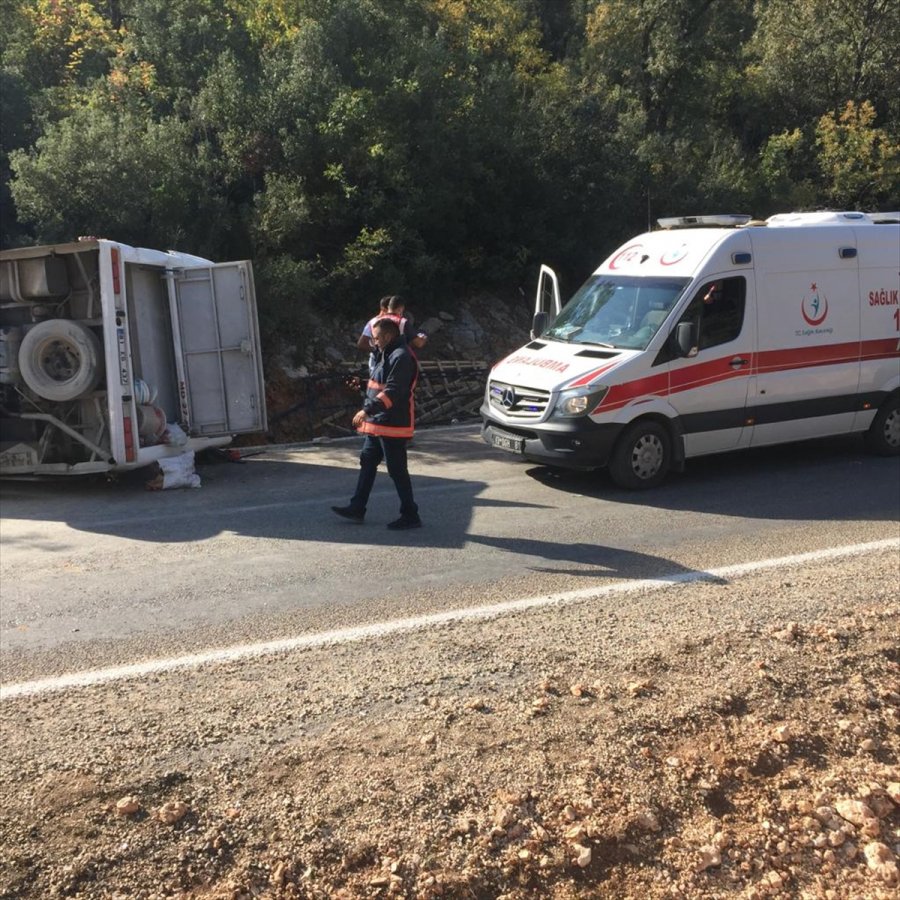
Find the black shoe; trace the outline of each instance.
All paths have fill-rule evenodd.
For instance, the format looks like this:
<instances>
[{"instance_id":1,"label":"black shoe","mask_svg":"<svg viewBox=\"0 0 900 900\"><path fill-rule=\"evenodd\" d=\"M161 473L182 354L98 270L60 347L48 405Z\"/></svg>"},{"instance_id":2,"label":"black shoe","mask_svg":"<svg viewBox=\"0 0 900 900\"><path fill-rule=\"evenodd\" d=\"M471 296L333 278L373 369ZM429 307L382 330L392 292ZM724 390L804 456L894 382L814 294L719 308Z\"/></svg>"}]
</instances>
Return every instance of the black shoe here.
<instances>
[{"instance_id":1,"label":"black shoe","mask_svg":"<svg viewBox=\"0 0 900 900\"><path fill-rule=\"evenodd\" d=\"M401 517L387 524L387 528L393 530L407 530L422 527L422 520L417 516L414 517L402 516Z\"/></svg>"},{"instance_id":2,"label":"black shoe","mask_svg":"<svg viewBox=\"0 0 900 900\"><path fill-rule=\"evenodd\" d=\"M335 506L330 507L334 513L343 518L362 524L364 521L365 512L350 506L341 507Z\"/></svg>"}]
</instances>

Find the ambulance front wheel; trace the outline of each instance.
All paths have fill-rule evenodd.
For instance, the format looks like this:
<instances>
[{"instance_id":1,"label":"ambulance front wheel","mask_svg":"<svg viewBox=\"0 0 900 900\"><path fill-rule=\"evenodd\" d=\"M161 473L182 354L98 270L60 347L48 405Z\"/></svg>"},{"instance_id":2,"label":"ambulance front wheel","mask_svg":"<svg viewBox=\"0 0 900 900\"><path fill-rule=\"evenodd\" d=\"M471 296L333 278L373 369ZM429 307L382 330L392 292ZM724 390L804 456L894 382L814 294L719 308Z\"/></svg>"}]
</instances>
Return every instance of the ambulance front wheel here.
<instances>
[{"instance_id":1,"label":"ambulance front wheel","mask_svg":"<svg viewBox=\"0 0 900 900\"><path fill-rule=\"evenodd\" d=\"M665 478L670 467L672 456L672 442L670 434L665 426L653 420L648 419L636 422L626 428L618 440L609 463L609 471L612 479L618 486L632 490L647 489L659 485Z\"/></svg>"},{"instance_id":2,"label":"ambulance front wheel","mask_svg":"<svg viewBox=\"0 0 900 900\"><path fill-rule=\"evenodd\" d=\"M900 455L900 392L894 392L883 404L876 415L865 437L869 449L877 455L888 456Z\"/></svg>"}]
</instances>

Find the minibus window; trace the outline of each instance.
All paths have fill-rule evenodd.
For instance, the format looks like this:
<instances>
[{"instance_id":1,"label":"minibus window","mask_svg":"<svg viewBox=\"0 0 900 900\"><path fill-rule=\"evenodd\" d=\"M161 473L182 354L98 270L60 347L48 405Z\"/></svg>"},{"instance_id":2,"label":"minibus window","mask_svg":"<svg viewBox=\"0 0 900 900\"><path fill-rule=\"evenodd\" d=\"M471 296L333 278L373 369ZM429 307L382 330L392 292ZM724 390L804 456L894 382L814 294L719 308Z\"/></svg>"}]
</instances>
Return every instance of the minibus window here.
<instances>
[{"instance_id":1,"label":"minibus window","mask_svg":"<svg viewBox=\"0 0 900 900\"><path fill-rule=\"evenodd\" d=\"M594 344L623 349L645 349L677 302L687 283L687 279L594 275L586 282L565 306L552 326L542 337L571 343Z\"/></svg>"}]
</instances>

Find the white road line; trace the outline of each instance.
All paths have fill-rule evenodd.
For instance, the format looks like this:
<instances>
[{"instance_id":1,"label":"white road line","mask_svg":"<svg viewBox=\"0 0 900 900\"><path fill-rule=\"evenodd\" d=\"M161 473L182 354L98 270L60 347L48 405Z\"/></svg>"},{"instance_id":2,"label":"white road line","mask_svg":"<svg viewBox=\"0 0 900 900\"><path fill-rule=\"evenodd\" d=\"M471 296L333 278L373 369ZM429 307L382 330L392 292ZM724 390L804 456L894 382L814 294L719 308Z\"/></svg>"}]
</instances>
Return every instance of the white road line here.
<instances>
[{"instance_id":1,"label":"white road line","mask_svg":"<svg viewBox=\"0 0 900 900\"><path fill-rule=\"evenodd\" d=\"M0 686L0 700L68 690L177 670L326 646L367 640L428 627L489 618L530 609L566 604L613 595L634 593L701 581L723 581L767 570L891 549L900 549L900 539L886 539L867 543L829 548L793 555L748 562L705 571L682 572L658 577L585 588L542 596L516 599L500 603L461 609L257 643L210 649L182 656L150 660L129 665L73 673L51 678Z\"/></svg>"}]
</instances>

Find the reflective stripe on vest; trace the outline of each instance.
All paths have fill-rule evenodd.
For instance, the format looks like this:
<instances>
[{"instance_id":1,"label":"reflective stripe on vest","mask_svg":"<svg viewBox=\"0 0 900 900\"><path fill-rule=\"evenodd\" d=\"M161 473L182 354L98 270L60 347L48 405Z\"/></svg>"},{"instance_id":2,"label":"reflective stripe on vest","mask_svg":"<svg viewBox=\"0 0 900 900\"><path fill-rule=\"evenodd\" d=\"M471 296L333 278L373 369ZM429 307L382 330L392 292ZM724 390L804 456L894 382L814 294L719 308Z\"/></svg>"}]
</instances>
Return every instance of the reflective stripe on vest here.
<instances>
[{"instance_id":1,"label":"reflective stripe on vest","mask_svg":"<svg viewBox=\"0 0 900 900\"><path fill-rule=\"evenodd\" d=\"M359 433L367 434L375 436L402 438L409 438L413 437L414 427L412 423L407 426L393 426L383 425L368 421L364 421L358 428Z\"/></svg>"}]
</instances>

